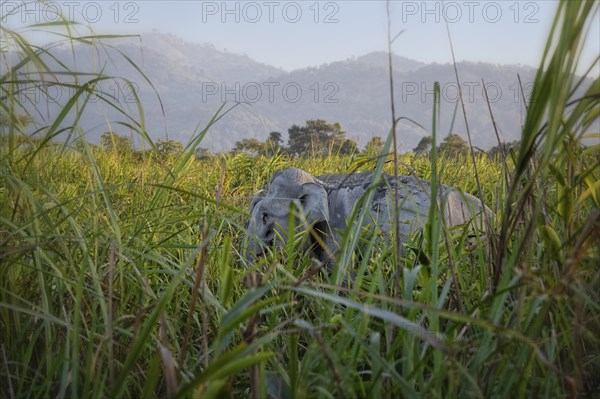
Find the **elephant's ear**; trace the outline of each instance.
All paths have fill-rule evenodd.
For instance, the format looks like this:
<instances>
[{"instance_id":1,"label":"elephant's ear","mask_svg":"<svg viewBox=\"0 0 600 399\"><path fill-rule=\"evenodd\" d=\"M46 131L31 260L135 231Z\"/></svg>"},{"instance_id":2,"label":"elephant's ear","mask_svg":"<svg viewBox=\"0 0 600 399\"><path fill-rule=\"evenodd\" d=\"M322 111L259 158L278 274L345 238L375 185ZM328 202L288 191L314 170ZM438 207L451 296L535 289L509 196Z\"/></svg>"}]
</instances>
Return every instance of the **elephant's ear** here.
<instances>
[{"instance_id":1,"label":"elephant's ear","mask_svg":"<svg viewBox=\"0 0 600 399\"><path fill-rule=\"evenodd\" d=\"M328 222L329 220L328 199L326 190L320 185L313 183L306 183L302 185L302 192L300 198L299 198L304 210L307 221L311 224L322 222Z\"/></svg>"},{"instance_id":2,"label":"elephant's ear","mask_svg":"<svg viewBox=\"0 0 600 399\"><path fill-rule=\"evenodd\" d=\"M260 190L253 198L251 202L250 209L251 213L259 201L261 201L264 197L264 190Z\"/></svg>"}]
</instances>

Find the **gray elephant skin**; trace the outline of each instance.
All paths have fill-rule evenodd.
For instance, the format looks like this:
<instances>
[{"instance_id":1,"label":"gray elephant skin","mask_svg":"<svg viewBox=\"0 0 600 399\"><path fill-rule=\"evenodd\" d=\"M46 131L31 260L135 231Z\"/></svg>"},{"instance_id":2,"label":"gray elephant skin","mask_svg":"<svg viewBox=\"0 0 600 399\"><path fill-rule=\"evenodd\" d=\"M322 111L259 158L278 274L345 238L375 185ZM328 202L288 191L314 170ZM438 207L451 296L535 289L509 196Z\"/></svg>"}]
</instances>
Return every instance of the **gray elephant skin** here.
<instances>
[{"instance_id":1,"label":"gray elephant skin","mask_svg":"<svg viewBox=\"0 0 600 399\"><path fill-rule=\"evenodd\" d=\"M378 182L373 182L374 173L367 172L348 175L326 175L315 177L302 169L290 168L275 173L271 182L252 201L251 214L243 244L246 260L251 263L269 248L281 248L288 233L291 211L296 210L295 222L299 229L312 232L308 235L304 249L310 249L315 257L330 266L336 254L355 207L371 187L375 190L367 217L363 219L363 226L376 225L384 232L393 231L393 195L397 186L401 242L405 241L426 223L429 211L431 190L429 182L410 176L394 177L383 173ZM475 197L449 187L440 185L439 196L444 222L449 227L465 224L472 220L477 228L485 227L483 212L492 213Z\"/></svg>"}]
</instances>

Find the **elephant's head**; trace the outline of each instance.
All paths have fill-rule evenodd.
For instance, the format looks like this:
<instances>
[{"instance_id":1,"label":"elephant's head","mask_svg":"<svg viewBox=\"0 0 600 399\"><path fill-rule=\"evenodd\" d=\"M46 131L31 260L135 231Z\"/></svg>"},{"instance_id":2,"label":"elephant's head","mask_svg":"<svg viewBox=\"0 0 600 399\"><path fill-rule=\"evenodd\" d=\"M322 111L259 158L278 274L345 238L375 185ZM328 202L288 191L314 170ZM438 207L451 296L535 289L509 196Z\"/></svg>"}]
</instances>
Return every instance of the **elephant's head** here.
<instances>
[{"instance_id":1,"label":"elephant's head","mask_svg":"<svg viewBox=\"0 0 600 399\"><path fill-rule=\"evenodd\" d=\"M328 196L323 183L308 173L300 169L290 168L276 173L266 192L262 195L258 195L253 199L251 207L251 216L247 226L247 231L243 246L246 253L246 259L250 261L263 254L267 247L279 248L283 246L283 240L287 237L290 220L290 213L296 214L295 221L297 228L306 231L310 229L321 234L330 234L329 221ZM312 241L309 237L306 246L310 246Z\"/></svg>"}]
</instances>

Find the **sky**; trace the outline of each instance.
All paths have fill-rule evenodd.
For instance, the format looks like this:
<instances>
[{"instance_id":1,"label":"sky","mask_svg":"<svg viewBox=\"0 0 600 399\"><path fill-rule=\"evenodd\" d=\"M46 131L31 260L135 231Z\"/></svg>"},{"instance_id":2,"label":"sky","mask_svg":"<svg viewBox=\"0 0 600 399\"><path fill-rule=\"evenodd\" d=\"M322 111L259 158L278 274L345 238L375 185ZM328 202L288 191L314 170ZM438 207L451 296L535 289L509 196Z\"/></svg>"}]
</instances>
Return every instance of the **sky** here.
<instances>
[{"instance_id":1,"label":"sky","mask_svg":"<svg viewBox=\"0 0 600 399\"><path fill-rule=\"evenodd\" d=\"M3 23L12 28L19 28L29 24L55 21L54 13L58 11L72 19L86 23L97 33L140 34L154 30L173 34L191 42L210 43L219 49L247 55L257 61L288 70L320 65L387 49L387 17L385 1L168 1L60 1L49 4L30 4L20 8L22 1L0 0ZM448 63L452 60L445 19L450 33L457 61L467 61L538 66L557 3L555 0L535 1L500 0L496 1L393 1L389 2L392 37L400 33L392 47L395 54L424 62ZM590 31L588 42L582 58L582 64L587 65L600 53L600 17Z\"/></svg>"}]
</instances>

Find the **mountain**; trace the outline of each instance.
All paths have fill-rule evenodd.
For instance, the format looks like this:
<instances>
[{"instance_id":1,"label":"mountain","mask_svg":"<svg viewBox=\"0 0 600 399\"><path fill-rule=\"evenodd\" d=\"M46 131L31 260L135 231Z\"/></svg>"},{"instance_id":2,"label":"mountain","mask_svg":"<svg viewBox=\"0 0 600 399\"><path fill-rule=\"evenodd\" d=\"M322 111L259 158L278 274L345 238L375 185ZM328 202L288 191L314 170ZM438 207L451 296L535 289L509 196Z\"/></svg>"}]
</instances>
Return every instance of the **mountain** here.
<instances>
[{"instance_id":1,"label":"mountain","mask_svg":"<svg viewBox=\"0 0 600 399\"><path fill-rule=\"evenodd\" d=\"M356 62L382 68L388 69L388 53L379 51L378 52L374 52L355 58ZM393 54L392 57L392 61L393 69L398 72L409 72L417 70L426 65L424 63Z\"/></svg>"},{"instance_id":2,"label":"mountain","mask_svg":"<svg viewBox=\"0 0 600 399\"><path fill-rule=\"evenodd\" d=\"M201 145L215 151L231 149L236 141L249 137L265 140L270 131L281 131L286 138L288 128L294 124L302 125L306 120L320 118L332 122L340 122L348 137L364 145L373 135L386 136L391 126L388 66L387 53L375 52L354 58L290 72L254 61L250 57L219 50L210 44L190 43L175 36L154 31L138 37L110 41L110 46L75 46L75 52L70 48L54 48L53 53L61 62L80 71L102 71L106 74L126 78L132 82L135 93L124 79L99 82L101 88L124 104L137 116L136 93L143 106L147 132L154 138L167 137L186 143L196 129L203 129L224 101L232 104L237 101L242 103L211 128ZM493 114L503 140L508 141L519 138L525 110L518 82L519 76L527 96L535 75L535 68L518 65L496 65L484 63L461 62L457 64L470 131L474 145L485 149L497 144L483 90L483 81L487 87ZM393 56L396 117L405 117L397 129L402 152L411 150L423 136L428 135L432 118L434 81L439 81L441 90L440 136L455 132L466 138L466 129L458 99L454 67L449 64L426 64L399 56ZM95 101L80 122L92 142L98 142L109 121L113 130L125 135L127 128L115 122L127 122L125 118L100 101ZM65 93L50 104L41 100L35 105L45 109L38 114L50 119L57 114L69 96ZM48 65L57 66L56 61L48 59ZM408 119L423 125L428 130L424 130ZM142 75L132 63L140 68Z\"/></svg>"}]
</instances>

